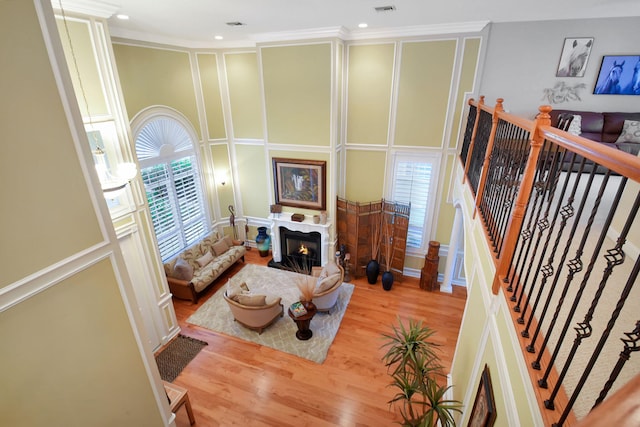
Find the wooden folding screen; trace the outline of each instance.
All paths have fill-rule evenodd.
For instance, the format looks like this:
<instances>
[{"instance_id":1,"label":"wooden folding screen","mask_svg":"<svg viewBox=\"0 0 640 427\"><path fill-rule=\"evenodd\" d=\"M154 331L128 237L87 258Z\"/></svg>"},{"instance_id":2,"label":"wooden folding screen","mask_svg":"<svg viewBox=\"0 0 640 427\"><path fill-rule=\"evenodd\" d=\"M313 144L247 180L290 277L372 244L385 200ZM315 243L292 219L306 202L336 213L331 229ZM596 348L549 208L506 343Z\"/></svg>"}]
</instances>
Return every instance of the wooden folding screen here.
<instances>
[{"instance_id":1,"label":"wooden folding screen","mask_svg":"<svg viewBox=\"0 0 640 427\"><path fill-rule=\"evenodd\" d=\"M385 222L392 224L393 243L394 247L391 265L391 270L397 280L401 279L403 270L410 209L410 205L382 200L374 202L362 203L349 201L337 197L337 222L338 246L344 244L350 254L351 272L356 278L365 274L365 266L371 259L371 248L374 224L380 221L380 216L384 214L383 218ZM381 244L381 250L377 258L383 268L385 261L382 256L384 248Z\"/></svg>"}]
</instances>

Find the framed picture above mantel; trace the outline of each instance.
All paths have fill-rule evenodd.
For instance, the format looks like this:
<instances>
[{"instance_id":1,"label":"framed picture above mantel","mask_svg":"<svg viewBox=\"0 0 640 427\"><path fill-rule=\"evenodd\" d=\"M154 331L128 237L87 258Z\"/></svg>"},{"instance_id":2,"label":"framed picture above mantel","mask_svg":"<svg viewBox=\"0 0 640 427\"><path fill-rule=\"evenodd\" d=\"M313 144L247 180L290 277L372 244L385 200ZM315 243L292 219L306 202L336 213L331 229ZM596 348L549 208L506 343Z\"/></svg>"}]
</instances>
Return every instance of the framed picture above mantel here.
<instances>
[{"instance_id":1,"label":"framed picture above mantel","mask_svg":"<svg viewBox=\"0 0 640 427\"><path fill-rule=\"evenodd\" d=\"M326 210L326 161L294 159L284 158L272 158L273 166L275 197L275 203L284 206L311 209Z\"/></svg>"}]
</instances>

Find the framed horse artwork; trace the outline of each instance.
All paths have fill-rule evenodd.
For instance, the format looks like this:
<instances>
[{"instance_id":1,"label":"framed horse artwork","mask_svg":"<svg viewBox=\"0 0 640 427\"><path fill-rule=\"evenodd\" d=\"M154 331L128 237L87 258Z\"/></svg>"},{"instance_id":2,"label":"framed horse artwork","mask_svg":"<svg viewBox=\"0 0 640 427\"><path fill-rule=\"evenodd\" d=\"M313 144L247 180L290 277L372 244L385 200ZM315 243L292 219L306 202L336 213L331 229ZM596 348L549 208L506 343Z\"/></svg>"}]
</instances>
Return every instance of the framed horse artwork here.
<instances>
[{"instance_id":1,"label":"framed horse artwork","mask_svg":"<svg viewBox=\"0 0 640 427\"><path fill-rule=\"evenodd\" d=\"M564 42L556 77L583 77L585 73L587 62L590 55L594 40L593 38L566 38Z\"/></svg>"},{"instance_id":2,"label":"framed horse artwork","mask_svg":"<svg viewBox=\"0 0 640 427\"><path fill-rule=\"evenodd\" d=\"M624 95L640 95L640 55L619 55L615 56L603 56L601 66L593 93L595 94Z\"/></svg>"}]
</instances>

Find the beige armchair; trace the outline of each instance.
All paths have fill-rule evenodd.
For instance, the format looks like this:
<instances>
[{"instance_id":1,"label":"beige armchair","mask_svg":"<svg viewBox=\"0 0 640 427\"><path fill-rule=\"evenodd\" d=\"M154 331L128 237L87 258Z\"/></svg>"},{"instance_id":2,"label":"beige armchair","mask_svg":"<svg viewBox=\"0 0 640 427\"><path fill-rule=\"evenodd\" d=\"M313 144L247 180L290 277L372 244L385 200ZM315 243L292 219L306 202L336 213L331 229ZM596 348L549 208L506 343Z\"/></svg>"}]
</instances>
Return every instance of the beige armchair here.
<instances>
[{"instance_id":1,"label":"beige armchair","mask_svg":"<svg viewBox=\"0 0 640 427\"><path fill-rule=\"evenodd\" d=\"M256 295L249 297L245 300L236 301L228 297L226 290L223 297L228 304L235 320L246 328L257 331L260 335L264 329L265 329L284 315L284 307L281 302L281 298L267 295ZM260 297L264 297L264 301L257 301Z\"/></svg>"},{"instance_id":2,"label":"beige armchair","mask_svg":"<svg viewBox=\"0 0 640 427\"><path fill-rule=\"evenodd\" d=\"M316 307L318 311L329 313L336 303L339 295L339 290L344 280L344 269L331 259L324 267L312 267L312 276L317 277L318 281L312 302Z\"/></svg>"}]
</instances>

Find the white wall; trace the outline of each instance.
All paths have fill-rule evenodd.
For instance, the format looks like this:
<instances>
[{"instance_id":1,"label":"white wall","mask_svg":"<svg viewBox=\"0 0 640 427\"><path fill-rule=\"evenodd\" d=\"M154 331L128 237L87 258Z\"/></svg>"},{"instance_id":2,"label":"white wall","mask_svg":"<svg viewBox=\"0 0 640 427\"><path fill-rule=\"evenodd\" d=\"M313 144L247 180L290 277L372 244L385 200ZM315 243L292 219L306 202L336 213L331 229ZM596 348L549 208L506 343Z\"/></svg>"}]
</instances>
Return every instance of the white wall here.
<instances>
[{"instance_id":1,"label":"white wall","mask_svg":"<svg viewBox=\"0 0 640 427\"><path fill-rule=\"evenodd\" d=\"M624 111L633 112L640 111L640 96L620 95L592 95L603 55L640 55L640 17L610 19L546 21L492 24L485 63L479 93L486 96L485 102L493 106L497 97L505 98L505 109L512 113L524 115L531 118L537 113L537 106L550 103L544 98L544 88L552 88L559 82L563 81L571 86L582 82L587 86L579 92L581 101L574 101L551 105L556 109L568 109L594 111ZM562 48L566 37L594 37L594 42L584 77L564 78L555 77Z\"/></svg>"}]
</instances>

